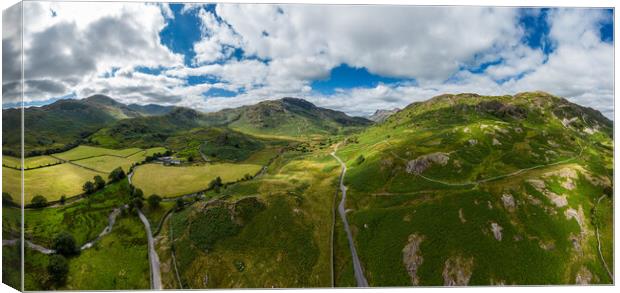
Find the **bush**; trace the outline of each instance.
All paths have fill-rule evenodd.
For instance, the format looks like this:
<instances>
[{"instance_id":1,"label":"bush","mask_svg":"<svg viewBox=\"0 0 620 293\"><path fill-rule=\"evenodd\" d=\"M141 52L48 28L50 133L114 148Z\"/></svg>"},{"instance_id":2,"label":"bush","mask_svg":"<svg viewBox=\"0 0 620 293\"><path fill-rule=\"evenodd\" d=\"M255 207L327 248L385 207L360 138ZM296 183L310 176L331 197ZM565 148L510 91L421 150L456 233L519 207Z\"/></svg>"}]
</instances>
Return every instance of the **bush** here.
<instances>
[{"instance_id":1,"label":"bush","mask_svg":"<svg viewBox=\"0 0 620 293\"><path fill-rule=\"evenodd\" d=\"M144 206L142 198L138 197L136 197L132 200L131 204L134 208L139 209L140 209Z\"/></svg>"},{"instance_id":2,"label":"bush","mask_svg":"<svg viewBox=\"0 0 620 293\"><path fill-rule=\"evenodd\" d=\"M355 161L356 164L358 165L362 164L365 160L365 157L363 155L359 155Z\"/></svg>"},{"instance_id":3,"label":"bush","mask_svg":"<svg viewBox=\"0 0 620 293\"><path fill-rule=\"evenodd\" d=\"M180 198L176 200L176 209L179 210L183 209L184 205L184 200L181 198Z\"/></svg>"},{"instance_id":4,"label":"bush","mask_svg":"<svg viewBox=\"0 0 620 293\"><path fill-rule=\"evenodd\" d=\"M64 256L69 256L77 254L79 252L79 248L77 247L76 242L73 236L67 232L60 232L54 239L52 248L56 251L56 253L60 254Z\"/></svg>"},{"instance_id":5,"label":"bush","mask_svg":"<svg viewBox=\"0 0 620 293\"><path fill-rule=\"evenodd\" d=\"M149 196L147 200L148 203L151 208L155 208L159 207L159 205L162 200L163 199L159 196L155 194Z\"/></svg>"},{"instance_id":6,"label":"bush","mask_svg":"<svg viewBox=\"0 0 620 293\"><path fill-rule=\"evenodd\" d=\"M138 188L134 188L132 193L132 197L137 198L143 199L144 195L143 191L142 190Z\"/></svg>"},{"instance_id":7,"label":"bush","mask_svg":"<svg viewBox=\"0 0 620 293\"><path fill-rule=\"evenodd\" d=\"M64 195L62 195L60 199L60 204L64 205L66 202L66 196Z\"/></svg>"},{"instance_id":8,"label":"bush","mask_svg":"<svg viewBox=\"0 0 620 293\"><path fill-rule=\"evenodd\" d=\"M226 207L214 207L208 209L190 224L190 240L203 250L211 249L216 242L221 239L236 235L241 227L232 220L229 211Z\"/></svg>"},{"instance_id":9,"label":"bush","mask_svg":"<svg viewBox=\"0 0 620 293\"><path fill-rule=\"evenodd\" d=\"M63 255L55 254L50 256L49 262L47 268L49 274L52 281L58 285L63 285L65 282L69 271L69 267L67 259Z\"/></svg>"},{"instance_id":10,"label":"bush","mask_svg":"<svg viewBox=\"0 0 620 293\"><path fill-rule=\"evenodd\" d=\"M43 207L47 206L47 199L41 195L37 195L33 197L31 201L31 206L36 208Z\"/></svg>"}]
</instances>

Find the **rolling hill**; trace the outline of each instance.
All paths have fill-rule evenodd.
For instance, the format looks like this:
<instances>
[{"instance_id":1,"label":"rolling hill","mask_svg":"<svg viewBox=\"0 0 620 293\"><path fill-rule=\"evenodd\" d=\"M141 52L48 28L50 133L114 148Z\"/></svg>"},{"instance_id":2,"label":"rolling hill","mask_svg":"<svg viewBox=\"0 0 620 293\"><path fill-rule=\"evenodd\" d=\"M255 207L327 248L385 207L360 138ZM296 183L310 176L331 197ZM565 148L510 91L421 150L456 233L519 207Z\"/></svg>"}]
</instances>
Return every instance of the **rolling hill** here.
<instances>
[{"instance_id":1,"label":"rolling hill","mask_svg":"<svg viewBox=\"0 0 620 293\"><path fill-rule=\"evenodd\" d=\"M606 267L613 259L612 237L613 123L595 110L574 104L562 98L539 92L531 92L508 96L482 96L474 94L444 95L412 104L385 120L348 139L337 153L349 167L345 181L348 188L347 208L361 262L370 286L438 285L537 284L609 283L611 274ZM339 272L339 285L354 285L346 272ZM603 248L598 252L599 240Z\"/></svg>"},{"instance_id":2,"label":"rolling hill","mask_svg":"<svg viewBox=\"0 0 620 293\"><path fill-rule=\"evenodd\" d=\"M41 107L29 107L24 109L25 141L25 151L27 156L47 152L56 152L75 145L77 141L83 139L103 127L117 120L154 115L171 111L173 107L155 106L127 106L103 95L95 95L84 99L63 99ZM3 152L7 154L16 154L20 147L20 121L21 111L17 109L3 109Z\"/></svg>"}]
</instances>

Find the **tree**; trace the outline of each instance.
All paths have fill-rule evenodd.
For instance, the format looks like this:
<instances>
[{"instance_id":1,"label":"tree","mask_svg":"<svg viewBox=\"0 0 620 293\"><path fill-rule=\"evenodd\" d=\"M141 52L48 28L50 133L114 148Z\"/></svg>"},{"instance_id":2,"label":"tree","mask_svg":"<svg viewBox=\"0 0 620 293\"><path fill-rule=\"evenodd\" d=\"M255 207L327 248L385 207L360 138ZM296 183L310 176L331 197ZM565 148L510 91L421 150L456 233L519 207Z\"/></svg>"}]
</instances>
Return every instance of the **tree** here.
<instances>
[{"instance_id":1,"label":"tree","mask_svg":"<svg viewBox=\"0 0 620 293\"><path fill-rule=\"evenodd\" d=\"M15 202L14 204L13 199L10 193L6 192L2 192L2 203L5 205L15 205Z\"/></svg>"},{"instance_id":2,"label":"tree","mask_svg":"<svg viewBox=\"0 0 620 293\"><path fill-rule=\"evenodd\" d=\"M31 201L31 206L36 208L43 207L47 206L47 199L41 195L37 195L33 197Z\"/></svg>"},{"instance_id":3,"label":"tree","mask_svg":"<svg viewBox=\"0 0 620 293\"><path fill-rule=\"evenodd\" d=\"M95 184L93 182L89 181L88 181L84 183L83 187L83 191L87 194L91 194L95 192L96 188Z\"/></svg>"},{"instance_id":4,"label":"tree","mask_svg":"<svg viewBox=\"0 0 620 293\"><path fill-rule=\"evenodd\" d=\"M184 202L182 198L178 198L176 201L176 208L177 210L181 210L184 206Z\"/></svg>"},{"instance_id":5,"label":"tree","mask_svg":"<svg viewBox=\"0 0 620 293\"><path fill-rule=\"evenodd\" d=\"M143 199L144 195L143 191L141 189L137 188L135 188L132 193L132 195L134 198L138 198Z\"/></svg>"},{"instance_id":6,"label":"tree","mask_svg":"<svg viewBox=\"0 0 620 293\"><path fill-rule=\"evenodd\" d=\"M60 204L64 205L66 202L66 196L64 195L62 195L60 199Z\"/></svg>"},{"instance_id":7,"label":"tree","mask_svg":"<svg viewBox=\"0 0 620 293\"><path fill-rule=\"evenodd\" d=\"M93 177L96 190L99 190L104 188L106 183L104 179L101 176L97 175Z\"/></svg>"},{"instance_id":8,"label":"tree","mask_svg":"<svg viewBox=\"0 0 620 293\"><path fill-rule=\"evenodd\" d=\"M126 175L121 167L119 167L115 169L109 174L108 178L110 182L114 182L119 181L125 178Z\"/></svg>"},{"instance_id":9,"label":"tree","mask_svg":"<svg viewBox=\"0 0 620 293\"><path fill-rule=\"evenodd\" d=\"M49 262L47 268L47 270L52 279L57 285L61 285L65 283L69 268L67 259L63 256L58 254L53 254L55 255L50 256Z\"/></svg>"},{"instance_id":10,"label":"tree","mask_svg":"<svg viewBox=\"0 0 620 293\"><path fill-rule=\"evenodd\" d=\"M56 252L56 253L60 254L64 256L69 256L77 254L79 251L75 240L73 236L67 232L58 233L54 239L52 247Z\"/></svg>"},{"instance_id":11,"label":"tree","mask_svg":"<svg viewBox=\"0 0 620 293\"><path fill-rule=\"evenodd\" d=\"M223 184L222 183L222 179L218 176L209 183L208 187L209 189L213 189L217 192L219 193L220 189L220 188Z\"/></svg>"},{"instance_id":12,"label":"tree","mask_svg":"<svg viewBox=\"0 0 620 293\"><path fill-rule=\"evenodd\" d=\"M149 196L147 200L148 203L151 208L155 208L159 207L159 205L162 199L161 197L155 194L154 194L150 196Z\"/></svg>"},{"instance_id":13,"label":"tree","mask_svg":"<svg viewBox=\"0 0 620 293\"><path fill-rule=\"evenodd\" d=\"M142 198L138 197L136 197L132 200L131 204L133 207L137 209L141 209L143 207L143 203Z\"/></svg>"}]
</instances>

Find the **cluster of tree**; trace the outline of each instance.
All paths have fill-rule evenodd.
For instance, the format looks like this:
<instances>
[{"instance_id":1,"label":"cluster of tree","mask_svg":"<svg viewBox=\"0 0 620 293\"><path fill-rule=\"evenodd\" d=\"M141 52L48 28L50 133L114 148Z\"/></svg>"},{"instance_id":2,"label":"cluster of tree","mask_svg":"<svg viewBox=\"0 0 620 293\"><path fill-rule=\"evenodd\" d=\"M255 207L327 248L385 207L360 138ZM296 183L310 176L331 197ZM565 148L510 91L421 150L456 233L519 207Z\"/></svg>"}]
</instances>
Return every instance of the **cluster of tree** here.
<instances>
[{"instance_id":1,"label":"cluster of tree","mask_svg":"<svg viewBox=\"0 0 620 293\"><path fill-rule=\"evenodd\" d=\"M110 183L116 182L121 180L125 178L127 176L121 167L118 167L112 171L108 176L108 179Z\"/></svg>"},{"instance_id":2,"label":"cluster of tree","mask_svg":"<svg viewBox=\"0 0 620 293\"><path fill-rule=\"evenodd\" d=\"M134 187L136 186L130 185L130 196L128 205L130 211L134 209L141 209L144 205L144 192L139 188Z\"/></svg>"},{"instance_id":3,"label":"cluster of tree","mask_svg":"<svg viewBox=\"0 0 620 293\"><path fill-rule=\"evenodd\" d=\"M66 232L61 232L54 238L52 248L56 252L50 256L47 268L51 281L57 286L63 285L66 281L69 270L69 264L67 258L77 255L80 251L73 236Z\"/></svg>"},{"instance_id":4,"label":"cluster of tree","mask_svg":"<svg viewBox=\"0 0 620 293\"><path fill-rule=\"evenodd\" d=\"M40 195L35 195L31 200L31 202L30 207L35 208L40 208L44 207L48 205L48 201L47 200L44 196Z\"/></svg>"},{"instance_id":5,"label":"cluster of tree","mask_svg":"<svg viewBox=\"0 0 620 293\"><path fill-rule=\"evenodd\" d=\"M105 180L104 180L101 176L97 175L93 177L94 182L92 181L88 181L84 183L83 188L82 188L85 193L85 194L89 195L95 192L104 188L106 184Z\"/></svg>"},{"instance_id":6,"label":"cluster of tree","mask_svg":"<svg viewBox=\"0 0 620 293\"><path fill-rule=\"evenodd\" d=\"M146 156L145 160L143 161L147 162L150 162L155 160L160 157L171 156L172 154L173 153L169 150L167 150L163 153L154 153L154 154L150 156Z\"/></svg>"},{"instance_id":7,"label":"cluster of tree","mask_svg":"<svg viewBox=\"0 0 620 293\"><path fill-rule=\"evenodd\" d=\"M23 154L27 157L45 155L49 155L51 154L64 152L74 148L78 146L84 142L82 138L73 142L67 144L61 147L53 148L42 150L32 150ZM3 154L13 156L17 156L19 155L15 152L10 150L5 150L7 151L3 151Z\"/></svg>"},{"instance_id":8,"label":"cluster of tree","mask_svg":"<svg viewBox=\"0 0 620 293\"><path fill-rule=\"evenodd\" d=\"M18 205L14 202L12 197L10 193L6 192L2 192L2 202L4 206L13 206L17 207Z\"/></svg>"}]
</instances>

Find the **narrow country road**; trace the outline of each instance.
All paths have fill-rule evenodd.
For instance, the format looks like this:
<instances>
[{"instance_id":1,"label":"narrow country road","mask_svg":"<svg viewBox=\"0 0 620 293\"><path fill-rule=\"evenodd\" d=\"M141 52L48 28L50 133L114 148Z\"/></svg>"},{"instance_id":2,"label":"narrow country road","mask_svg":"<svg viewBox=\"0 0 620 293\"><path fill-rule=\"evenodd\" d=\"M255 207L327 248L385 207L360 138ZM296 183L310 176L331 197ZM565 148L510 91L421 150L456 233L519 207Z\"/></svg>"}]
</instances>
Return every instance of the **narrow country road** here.
<instances>
[{"instance_id":1,"label":"narrow country road","mask_svg":"<svg viewBox=\"0 0 620 293\"><path fill-rule=\"evenodd\" d=\"M339 144L335 148L335 149L331 154L340 164L342 168L340 179L339 183L342 194L342 198L340 203L338 207L338 211L342 219L344 228L348 238L349 246L351 252L354 271L354 273L358 288L359 287L370 287L363 273L363 270L359 259L357 253L355 246L346 215L345 205L346 199L346 186L343 184L345 175L347 170L346 165L336 154Z\"/></svg>"},{"instance_id":2,"label":"narrow country road","mask_svg":"<svg viewBox=\"0 0 620 293\"><path fill-rule=\"evenodd\" d=\"M151 289L161 290L162 286L160 270L160 263L159 258L155 249L154 239L153 238L151 228L147 218L143 214L140 209L137 209L140 220L143 222L147 234L149 255L149 259L151 275Z\"/></svg>"}]
</instances>

